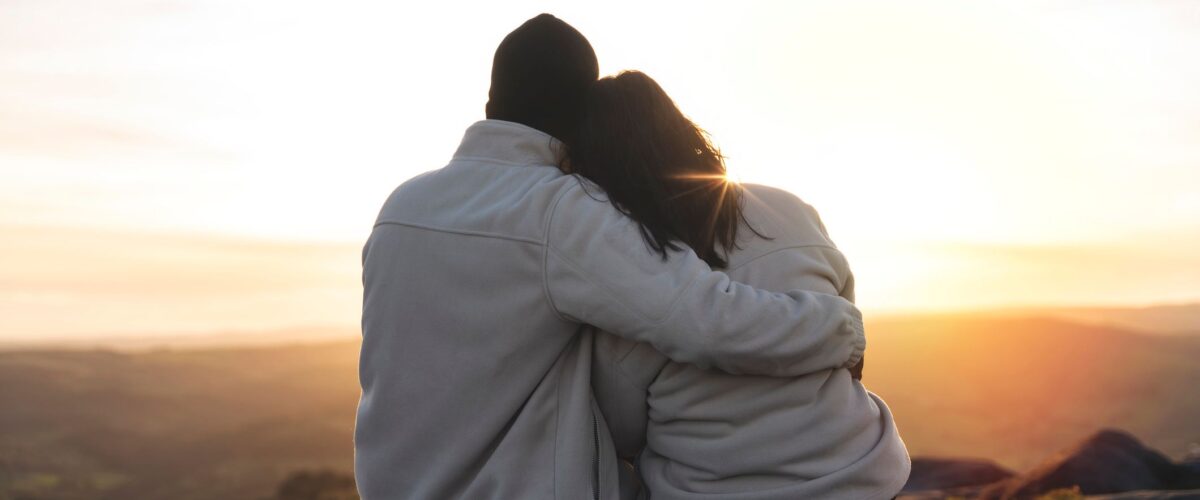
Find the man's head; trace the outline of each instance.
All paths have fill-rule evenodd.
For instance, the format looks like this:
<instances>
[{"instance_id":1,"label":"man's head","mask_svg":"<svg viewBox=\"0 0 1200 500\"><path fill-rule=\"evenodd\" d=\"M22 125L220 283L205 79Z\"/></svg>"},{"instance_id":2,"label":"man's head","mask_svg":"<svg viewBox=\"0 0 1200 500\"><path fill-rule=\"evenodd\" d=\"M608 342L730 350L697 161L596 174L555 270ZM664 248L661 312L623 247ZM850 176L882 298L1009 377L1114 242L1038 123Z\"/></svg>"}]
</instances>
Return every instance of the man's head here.
<instances>
[{"instance_id":1,"label":"man's head","mask_svg":"<svg viewBox=\"0 0 1200 500\"><path fill-rule=\"evenodd\" d=\"M586 38L571 26L549 14L541 14L527 21L507 36L498 47L494 57L488 103L486 109L487 118L516 122L538 129L564 141L572 140L582 107L583 99L587 89L598 77L598 64L594 51Z\"/></svg>"}]
</instances>

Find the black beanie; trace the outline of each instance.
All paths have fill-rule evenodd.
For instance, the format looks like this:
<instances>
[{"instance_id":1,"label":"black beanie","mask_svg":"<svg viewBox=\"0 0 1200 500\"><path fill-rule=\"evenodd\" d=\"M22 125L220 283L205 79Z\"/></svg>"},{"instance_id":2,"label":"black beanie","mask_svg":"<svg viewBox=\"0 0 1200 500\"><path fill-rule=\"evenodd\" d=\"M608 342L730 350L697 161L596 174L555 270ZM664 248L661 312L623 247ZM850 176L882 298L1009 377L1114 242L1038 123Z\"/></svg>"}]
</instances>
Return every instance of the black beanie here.
<instances>
[{"instance_id":1,"label":"black beanie","mask_svg":"<svg viewBox=\"0 0 1200 500\"><path fill-rule=\"evenodd\" d=\"M508 35L497 48L493 62L489 100L486 107L486 118L516 122L538 129L564 141L571 140L582 110L582 102L587 88L598 78L598 63L593 49L585 37L570 25L549 14L541 14L527 21Z\"/></svg>"}]
</instances>

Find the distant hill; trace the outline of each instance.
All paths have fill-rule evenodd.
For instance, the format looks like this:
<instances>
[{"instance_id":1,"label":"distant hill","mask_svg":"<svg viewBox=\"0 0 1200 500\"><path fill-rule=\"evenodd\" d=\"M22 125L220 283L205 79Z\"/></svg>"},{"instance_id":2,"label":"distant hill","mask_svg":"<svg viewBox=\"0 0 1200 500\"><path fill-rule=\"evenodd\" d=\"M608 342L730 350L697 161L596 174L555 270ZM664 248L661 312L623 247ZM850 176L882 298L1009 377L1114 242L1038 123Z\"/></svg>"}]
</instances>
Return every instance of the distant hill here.
<instances>
[{"instance_id":1,"label":"distant hill","mask_svg":"<svg viewBox=\"0 0 1200 500\"><path fill-rule=\"evenodd\" d=\"M974 316L926 316L875 321L868 324L868 348L864 381L867 387L883 397L894 410L902 435L914 455L967 456L989 458L1020 471L1038 459L1106 426L1128 430L1153 447L1177 459L1200 440L1200 337L1143 335L1117 329L1042 318L982 318Z\"/></svg>"},{"instance_id":2,"label":"distant hill","mask_svg":"<svg viewBox=\"0 0 1200 500\"><path fill-rule=\"evenodd\" d=\"M342 341L289 346L162 351L134 353L98 350L31 350L0 353L0 500L21 498L92 499L259 499L271 496L281 482L296 470L350 471L352 464L352 428L357 396L357 341ZM1127 429L1149 445L1179 459L1191 443L1200 443L1200 337L1142 335L1122 330L1049 319L964 316L928 316L870 321L865 383L888 402L896 414L902 434L912 454L988 458L1015 470L1025 470L1051 453L1106 427Z\"/></svg>"},{"instance_id":3,"label":"distant hill","mask_svg":"<svg viewBox=\"0 0 1200 500\"><path fill-rule=\"evenodd\" d=\"M119 499L176 499L181 500L250 499L269 494L288 472L304 468L349 470L352 466L352 426L357 399L356 342L343 342L314 345L125 354L105 351L37 351L0 353L0 462L0 498Z\"/></svg>"},{"instance_id":4,"label":"distant hill","mask_svg":"<svg viewBox=\"0 0 1200 500\"><path fill-rule=\"evenodd\" d=\"M1097 495L1119 495L1130 500L1200 498L1200 457L1192 457L1182 462L1173 461L1143 444L1135 437L1120 430L1104 429L1041 461L1037 466L1019 473L1002 468L985 460L934 458L913 458L912 471L900 500L938 500L946 498L968 498L980 500L1012 500L1016 499L1061 500L1093 498Z\"/></svg>"},{"instance_id":5,"label":"distant hill","mask_svg":"<svg viewBox=\"0 0 1200 500\"><path fill-rule=\"evenodd\" d=\"M1014 309L1000 312L1002 316L1018 317L1041 316L1128 330L1140 333L1174 335L1188 334L1200 335L1200 303L1196 304L1178 304L1141 307L1055 307Z\"/></svg>"},{"instance_id":6,"label":"distant hill","mask_svg":"<svg viewBox=\"0 0 1200 500\"><path fill-rule=\"evenodd\" d=\"M176 349L210 349L219 348L275 346L308 343L326 343L332 341L357 340L360 332L356 327L323 327L291 328L255 331L229 331L198 333L168 333L153 335L129 336L92 336L76 338L58 338L16 341L0 339L0 351L59 350L111 350L125 352L141 352L151 350Z\"/></svg>"}]
</instances>

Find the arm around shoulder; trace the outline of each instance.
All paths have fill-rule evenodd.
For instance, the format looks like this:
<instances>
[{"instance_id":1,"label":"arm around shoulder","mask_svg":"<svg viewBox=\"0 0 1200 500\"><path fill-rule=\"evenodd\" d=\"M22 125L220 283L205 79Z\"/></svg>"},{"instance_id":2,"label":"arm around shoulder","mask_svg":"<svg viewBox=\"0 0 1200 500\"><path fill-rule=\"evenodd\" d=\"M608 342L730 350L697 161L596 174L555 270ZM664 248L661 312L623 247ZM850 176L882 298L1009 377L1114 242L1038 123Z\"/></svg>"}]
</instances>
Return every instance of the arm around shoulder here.
<instances>
[{"instance_id":1,"label":"arm around shoulder","mask_svg":"<svg viewBox=\"0 0 1200 500\"><path fill-rule=\"evenodd\" d=\"M797 290L776 294L731 281L726 274L714 271L691 251L673 252L666 260L649 249L636 223L618 212L597 188L587 189L581 183L561 195L548 221L544 276L547 295L553 307L568 320L586 323L632 340L647 342L673 360L738 374L792 376L840 366L855 356L862 329L861 316L853 304L837 296Z\"/></svg>"}]
</instances>

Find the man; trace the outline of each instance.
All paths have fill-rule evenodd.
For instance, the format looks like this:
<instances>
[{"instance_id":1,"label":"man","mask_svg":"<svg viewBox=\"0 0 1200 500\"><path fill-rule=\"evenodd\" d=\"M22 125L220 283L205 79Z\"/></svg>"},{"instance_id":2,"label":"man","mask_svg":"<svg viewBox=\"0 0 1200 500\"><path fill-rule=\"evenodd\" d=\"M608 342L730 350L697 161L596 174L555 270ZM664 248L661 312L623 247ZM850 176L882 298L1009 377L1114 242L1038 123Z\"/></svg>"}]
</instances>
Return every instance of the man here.
<instances>
[{"instance_id":1,"label":"man","mask_svg":"<svg viewBox=\"0 0 1200 500\"><path fill-rule=\"evenodd\" d=\"M807 292L771 293L731 282L726 275L714 272L691 252L676 252L665 260L647 250L636 224L616 211L595 188L561 172L562 138L571 138L587 86L599 76L595 55L586 39L570 26L545 13L530 20L506 37L495 53L486 119L470 127L449 165L405 182L386 200L364 252L363 344L359 370L362 387L355 438L357 483L363 499L441 498L618 499L618 463L607 427L594 402L590 385L592 336L585 324L652 345L671 359L740 374L793 375L800 360L817 355L856 362L862 319L850 303L835 296Z\"/></svg>"}]
</instances>

